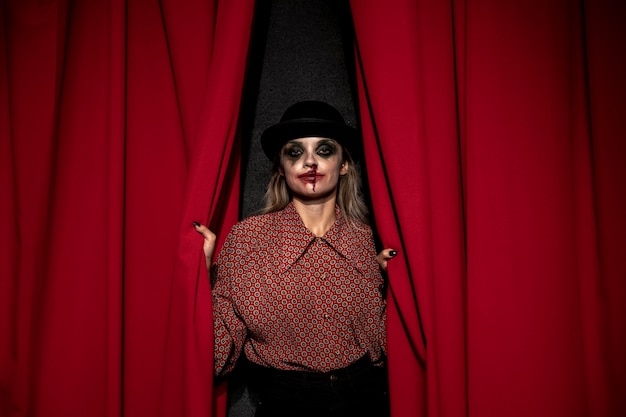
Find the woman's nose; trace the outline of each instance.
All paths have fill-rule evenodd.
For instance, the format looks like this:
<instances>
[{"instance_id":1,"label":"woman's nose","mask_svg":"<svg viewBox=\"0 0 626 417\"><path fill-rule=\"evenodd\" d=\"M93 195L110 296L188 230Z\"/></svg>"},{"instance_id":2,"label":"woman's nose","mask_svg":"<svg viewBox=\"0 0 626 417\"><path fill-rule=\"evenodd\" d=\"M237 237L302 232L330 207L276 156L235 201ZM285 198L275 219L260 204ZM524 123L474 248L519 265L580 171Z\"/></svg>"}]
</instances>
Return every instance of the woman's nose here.
<instances>
[{"instance_id":1,"label":"woman's nose","mask_svg":"<svg viewBox=\"0 0 626 417\"><path fill-rule=\"evenodd\" d=\"M317 166L317 161L313 152L307 152L304 159L304 166L307 167L312 167Z\"/></svg>"}]
</instances>

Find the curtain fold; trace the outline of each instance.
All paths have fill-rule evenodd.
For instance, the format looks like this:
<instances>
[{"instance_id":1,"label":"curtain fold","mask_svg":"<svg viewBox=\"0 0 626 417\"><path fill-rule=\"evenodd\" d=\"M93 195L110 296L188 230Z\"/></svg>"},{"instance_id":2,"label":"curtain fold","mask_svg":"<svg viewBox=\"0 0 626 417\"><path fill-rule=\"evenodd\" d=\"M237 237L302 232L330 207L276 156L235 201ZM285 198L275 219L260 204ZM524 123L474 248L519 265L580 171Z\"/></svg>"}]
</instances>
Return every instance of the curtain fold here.
<instances>
[{"instance_id":1,"label":"curtain fold","mask_svg":"<svg viewBox=\"0 0 626 417\"><path fill-rule=\"evenodd\" d=\"M384 246L398 249L400 255L389 264L389 290L388 341L392 416L441 415L460 415L466 408L465 321L465 263L462 194L461 189L452 28L450 4L445 2L394 1L383 4L351 2L356 34L358 63L360 74L360 106L370 190L372 194L374 217Z\"/></svg>"},{"instance_id":2,"label":"curtain fold","mask_svg":"<svg viewBox=\"0 0 626 417\"><path fill-rule=\"evenodd\" d=\"M121 36L110 22L119 23L123 16L119 3L77 4L71 12L66 2L46 1L42 2L2 2L3 40L2 50L4 81L2 101L8 106L3 116L3 159L12 159L3 172L3 180L9 187L2 213L3 225L2 239L11 249L1 254L0 264L13 266L1 278L12 290L2 293L2 305L11 308L7 315L13 321L8 334L3 334L2 412L6 415L70 414L90 410L98 403L97 415L117 415L120 409L121 357L121 338L120 323L122 254L118 246L122 239L122 212L123 190L119 186L123 171L119 170L123 157L123 88ZM4 373L6 363L11 369Z\"/></svg>"},{"instance_id":3,"label":"curtain fold","mask_svg":"<svg viewBox=\"0 0 626 417\"><path fill-rule=\"evenodd\" d=\"M389 264L389 365L393 416L527 416L614 416L624 414L625 262L616 253L624 253L626 230L622 214L626 208L625 173L621 161L626 154L626 136L621 118L626 114L624 72L624 29L619 24L626 16L624 6L614 2L516 1L439 1L351 2L355 26L360 84L360 103L368 172L377 228L384 245L398 248L401 254Z\"/></svg>"},{"instance_id":4,"label":"curtain fold","mask_svg":"<svg viewBox=\"0 0 626 417\"><path fill-rule=\"evenodd\" d=\"M0 414L8 416L80 416L211 415L216 405L212 398L212 342L209 287L201 253L201 237L191 228L191 221L209 222L222 238L238 217L239 163L237 127L254 2L123 0L84 2L0 1L0 104L1 153L0 254L0 333Z\"/></svg>"},{"instance_id":5,"label":"curtain fold","mask_svg":"<svg viewBox=\"0 0 626 417\"><path fill-rule=\"evenodd\" d=\"M181 415L181 408L186 416L207 416L214 410L218 415L225 412L225 394L223 390L219 409L215 410L209 394L213 380L213 363L211 297L209 283L198 238L194 231L189 234L190 222L196 220L209 225L218 235L219 248L231 227L238 219L239 197L239 149L236 139L238 121L254 7L254 1L242 2L219 2L213 40L213 50L205 93L204 110L200 117L197 134L200 138L195 149L191 149L191 161L183 211L182 237L179 242L177 263L174 270L172 296L170 304L170 325L168 329L168 347L173 345L176 357L166 356L166 387L165 394L173 393L172 389L179 384L184 388L183 395L174 397L175 403L170 403L168 397L163 403L162 415ZM167 377L172 373L176 374L175 378Z\"/></svg>"}]
</instances>

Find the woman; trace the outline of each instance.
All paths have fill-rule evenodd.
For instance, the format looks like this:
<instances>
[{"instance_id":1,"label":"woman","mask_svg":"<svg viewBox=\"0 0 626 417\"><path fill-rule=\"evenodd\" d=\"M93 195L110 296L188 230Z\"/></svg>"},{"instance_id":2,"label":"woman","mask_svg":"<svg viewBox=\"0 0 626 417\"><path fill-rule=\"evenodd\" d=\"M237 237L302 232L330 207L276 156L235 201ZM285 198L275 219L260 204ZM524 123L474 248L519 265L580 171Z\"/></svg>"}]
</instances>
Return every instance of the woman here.
<instances>
[{"instance_id":1,"label":"woman","mask_svg":"<svg viewBox=\"0 0 626 417\"><path fill-rule=\"evenodd\" d=\"M230 372L243 351L258 384L260 399L256 416L369 416L383 416L388 414L385 367L385 302L383 296L383 281L377 261L383 266L396 252L385 249L377 258L371 229L366 223L366 208L360 193L360 181L351 154L357 143L357 132L346 124L338 111L328 104L316 101L296 103L285 112L280 122L265 131L261 139L264 152L273 162L273 172L266 195L266 205L263 214L245 219L234 226L224 244L216 263L211 265L216 236L204 226L194 223L196 230L204 236L204 251L211 274L214 307L215 373L219 377Z\"/></svg>"}]
</instances>

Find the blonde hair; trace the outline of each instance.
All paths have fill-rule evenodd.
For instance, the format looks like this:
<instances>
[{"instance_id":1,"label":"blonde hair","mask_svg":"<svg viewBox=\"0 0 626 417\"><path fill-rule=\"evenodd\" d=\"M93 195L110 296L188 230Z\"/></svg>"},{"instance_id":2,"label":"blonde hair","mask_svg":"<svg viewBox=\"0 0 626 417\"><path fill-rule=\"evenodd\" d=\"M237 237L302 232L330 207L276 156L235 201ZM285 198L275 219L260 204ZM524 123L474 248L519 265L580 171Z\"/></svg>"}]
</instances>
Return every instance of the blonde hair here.
<instances>
[{"instance_id":1,"label":"blonde hair","mask_svg":"<svg viewBox=\"0 0 626 417\"><path fill-rule=\"evenodd\" d=\"M337 204L343 213L349 224L355 225L368 223L368 210L361 191L361 179L359 171L351 156L347 150L342 147L343 160L348 163L347 173L340 177L338 185L337 196ZM280 173L280 157L278 154L274 159L271 177L264 198L265 205L260 213L266 214L282 210L288 205L292 197L284 177Z\"/></svg>"}]
</instances>

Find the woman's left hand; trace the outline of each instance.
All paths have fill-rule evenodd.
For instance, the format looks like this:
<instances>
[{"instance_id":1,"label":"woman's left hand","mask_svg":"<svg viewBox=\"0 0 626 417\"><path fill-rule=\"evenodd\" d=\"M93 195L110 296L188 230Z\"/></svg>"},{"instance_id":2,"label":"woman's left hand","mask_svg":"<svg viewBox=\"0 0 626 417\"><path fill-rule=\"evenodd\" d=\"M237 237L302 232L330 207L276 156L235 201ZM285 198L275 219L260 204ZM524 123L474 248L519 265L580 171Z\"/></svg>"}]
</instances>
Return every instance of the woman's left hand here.
<instances>
[{"instance_id":1,"label":"woman's left hand","mask_svg":"<svg viewBox=\"0 0 626 417\"><path fill-rule=\"evenodd\" d=\"M204 237L203 247L203 251L205 256L205 260L207 271L210 273L212 258L215 249L216 239L216 235L210 230L205 226L196 222L193 222L193 225L196 231Z\"/></svg>"},{"instance_id":2,"label":"woman's left hand","mask_svg":"<svg viewBox=\"0 0 626 417\"><path fill-rule=\"evenodd\" d=\"M377 255L376 259L380 266L382 270L386 271L387 269L388 260L392 259L393 258L397 255L397 251L393 249L387 248L385 249L384 249Z\"/></svg>"}]
</instances>

